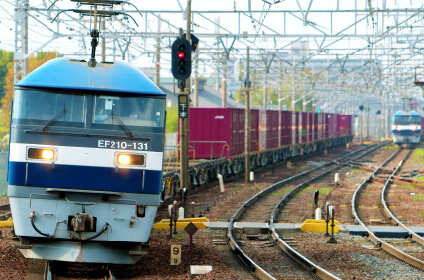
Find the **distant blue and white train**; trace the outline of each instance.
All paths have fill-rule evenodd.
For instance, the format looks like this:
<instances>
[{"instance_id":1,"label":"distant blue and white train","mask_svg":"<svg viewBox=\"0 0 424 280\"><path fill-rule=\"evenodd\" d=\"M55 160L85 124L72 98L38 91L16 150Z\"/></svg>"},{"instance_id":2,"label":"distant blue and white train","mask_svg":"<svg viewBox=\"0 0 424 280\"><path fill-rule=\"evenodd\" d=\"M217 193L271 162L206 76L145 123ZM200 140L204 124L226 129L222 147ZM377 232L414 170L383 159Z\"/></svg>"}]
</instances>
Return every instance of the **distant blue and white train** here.
<instances>
[{"instance_id":1,"label":"distant blue and white train","mask_svg":"<svg viewBox=\"0 0 424 280\"><path fill-rule=\"evenodd\" d=\"M76 262L119 263L125 264L134 263L144 254L143 247L148 241L157 209L160 204L162 188L162 170L165 124L165 94L140 71L124 62L100 63L95 67L88 67L87 62L58 58L46 63L20 81L15 87L12 118L8 178L8 190L14 225L15 245L28 258Z\"/></svg>"},{"instance_id":2,"label":"distant blue and white train","mask_svg":"<svg viewBox=\"0 0 424 280\"><path fill-rule=\"evenodd\" d=\"M422 117L417 112L413 111L408 112L400 111L394 114L394 123L392 126L393 140L395 144L402 145L414 145L419 143L421 139L422 127Z\"/></svg>"}]
</instances>

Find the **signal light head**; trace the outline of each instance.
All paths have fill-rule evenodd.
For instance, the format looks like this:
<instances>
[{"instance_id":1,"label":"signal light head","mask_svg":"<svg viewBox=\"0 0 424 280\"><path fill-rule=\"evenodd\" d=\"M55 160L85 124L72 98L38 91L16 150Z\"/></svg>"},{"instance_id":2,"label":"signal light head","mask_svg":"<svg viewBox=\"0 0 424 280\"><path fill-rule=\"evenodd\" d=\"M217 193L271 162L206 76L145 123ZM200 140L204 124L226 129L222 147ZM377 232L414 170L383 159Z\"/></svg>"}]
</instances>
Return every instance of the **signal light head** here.
<instances>
[{"instance_id":1,"label":"signal light head","mask_svg":"<svg viewBox=\"0 0 424 280\"><path fill-rule=\"evenodd\" d=\"M190 76L191 72L191 52L192 48L189 41L182 37L183 38L178 38L173 42L172 47L172 73L175 79L180 81L185 80Z\"/></svg>"}]
</instances>

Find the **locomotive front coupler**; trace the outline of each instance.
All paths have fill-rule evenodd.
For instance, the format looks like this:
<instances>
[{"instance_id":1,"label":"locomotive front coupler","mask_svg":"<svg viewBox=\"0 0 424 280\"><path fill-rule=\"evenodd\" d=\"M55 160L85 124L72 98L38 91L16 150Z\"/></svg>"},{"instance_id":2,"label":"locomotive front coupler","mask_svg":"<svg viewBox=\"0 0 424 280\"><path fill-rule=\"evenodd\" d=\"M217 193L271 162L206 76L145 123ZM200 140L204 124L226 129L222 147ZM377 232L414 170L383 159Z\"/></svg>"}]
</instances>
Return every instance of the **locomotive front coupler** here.
<instances>
[{"instance_id":1,"label":"locomotive front coupler","mask_svg":"<svg viewBox=\"0 0 424 280\"><path fill-rule=\"evenodd\" d=\"M73 231L78 232L90 232L94 230L94 220L92 216L85 213L84 214L85 210L83 213L76 213L74 217L71 221L71 225L73 229Z\"/></svg>"}]
</instances>

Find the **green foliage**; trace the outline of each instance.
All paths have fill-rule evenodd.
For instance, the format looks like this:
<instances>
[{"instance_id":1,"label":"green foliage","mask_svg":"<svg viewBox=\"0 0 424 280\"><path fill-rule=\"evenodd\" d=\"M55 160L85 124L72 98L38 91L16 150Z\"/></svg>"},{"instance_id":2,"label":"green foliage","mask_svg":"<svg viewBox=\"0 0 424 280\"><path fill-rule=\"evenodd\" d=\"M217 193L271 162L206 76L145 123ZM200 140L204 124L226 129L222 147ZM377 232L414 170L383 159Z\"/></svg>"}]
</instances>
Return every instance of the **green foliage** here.
<instances>
[{"instance_id":1,"label":"green foliage","mask_svg":"<svg viewBox=\"0 0 424 280\"><path fill-rule=\"evenodd\" d=\"M175 236L179 239L180 239L184 238L186 234L184 233L182 233L178 232Z\"/></svg>"},{"instance_id":2,"label":"green foliage","mask_svg":"<svg viewBox=\"0 0 424 280\"><path fill-rule=\"evenodd\" d=\"M417 178L416 179L420 181L424 181L424 177L421 176Z\"/></svg>"},{"instance_id":3,"label":"green foliage","mask_svg":"<svg viewBox=\"0 0 424 280\"><path fill-rule=\"evenodd\" d=\"M418 148L414 150L413 155L415 156L419 156L424 157L424 149L420 148Z\"/></svg>"},{"instance_id":4,"label":"green foliage","mask_svg":"<svg viewBox=\"0 0 424 280\"><path fill-rule=\"evenodd\" d=\"M6 82L5 78L9 68L14 66L13 65L13 52L9 52L2 50L0 50L0 96L1 98L4 94Z\"/></svg>"},{"instance_id":5,"label":"green foliage","mask_svg":"<svg viewBox=\"0 0 424 280\"><path fill-rule=\"evenodd\" d=\"M368 172L362 169L355 168L354 167L353 172L357 173L361 173Z\"/></svg>"},{"instance_id":6,"label":"green foliage","mask_svg":"<svg viewBox=\"0 0 424 280\"><path fill-rule=\"evenodd\" d=\"M302 190L301 190L299 194L303 194L315 192L314 191L317 189L310 186L308 187L307 187Z\"/></svg>"},{"instance_id":7,"label":"green foliage","mask_svg":"<svg viewBox=\"0 0 424 280\"><path fill-rule=\"evenodd\" d=\"M423 194L419 194L412 197L414 198L411 198L415 201L424 201L424 195Z\"/></svg>"},{"instance_id":8,"label":"green foliage","mask_svg":"<svg viewBox=\"0 0 424 280\"><path fill-rule=\"evenodd\" d=\"M326 195L330 194L328 193L333 189L330 187L324 187L326 188L322 188L319 190L320 194Z\"/></svg>"},{"instance_id":9,"label":"green foliage","mask_svg":"<svg viewBox=\"0 0 424 280\"><path fill-rule=\"evenodd\" d=\"M275 196L282 196L288 193L288 190L286 189L282 189L284 190L278 190L277 192L273 192L272 195Z\"/></svg>"},{"instance_id":10,"label":"green foliage","mask_svg":"<svg viewBox=\"0 0 424 280\"><path fill-rule=\"evenodd\" d=\"M415 190L415 186L411 184L406 184L408 185L398 185L398 187L407 188L408 189Z\"/></svg>"},{"instance_id":11,"label":"green foliage","mask_svg":"<svg viewBox=\"0 0 424 280\"><path fill-rule=\"evenodd\" d=\"M166 133L173 133L178 131L178 106L176 105L174 105L167 109L166 120Z\"/></svg>"},{"instance_id":12,"label":"green foliage","mask_svg":"<svg viewBox=\"0 0 424 280\"><path fill-rule=\"evenodd\" d=\"M424 211L421 211L419 214L420 216L424 216Z\"/></svg>"},{"instance_id":13,"label":"green foliage","mask_svg":"<svg viewBox=\"0 0 424 280\"><path fill-rule=\"evenodd\" d=\"M244 188L245 187L241 185L240 186L236 186L232 189L236 190L239 190Z\"/></svg>"},{"instance_id":14,"label":"green foliage","mask_svg":"<svg viewBox=\"0 0 424 280\"><path fill-rule=\"evenodd\" d=\"M397 150L398 148L398 146L394 145L387 145L380 148L383 150Z\"/></svg>"}]
</instances>

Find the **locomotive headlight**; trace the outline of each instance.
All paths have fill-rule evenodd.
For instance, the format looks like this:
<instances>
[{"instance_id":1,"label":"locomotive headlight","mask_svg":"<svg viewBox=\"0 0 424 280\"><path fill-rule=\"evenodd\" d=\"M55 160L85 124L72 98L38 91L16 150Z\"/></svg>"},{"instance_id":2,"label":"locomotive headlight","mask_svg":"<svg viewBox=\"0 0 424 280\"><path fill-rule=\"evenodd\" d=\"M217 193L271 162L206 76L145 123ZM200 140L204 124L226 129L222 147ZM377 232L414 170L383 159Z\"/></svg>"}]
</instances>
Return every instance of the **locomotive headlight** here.
<instances>
[{"instance_id":1,"label":"locomotive headlight","mask_svg":"<svg viewBox=\"0 0 424 280\"><path fill-rule=\"evenodd\" d=\"M48 160L52 160L54 157L54 151L52 150L43 150L42 153L42 158Z\"/></svg>"},{"instance_id":2,"label":"locomotive headlight","mask_svg":"<svg viewBox=\"0 0 424 280\"><path fill-rule=\"evenodd\" d=\"M124 154L120 154L119 156L118 154L117 160L119 164L128 165L131 161L131 159L129 155Z\"/></svg>"},{"instance_id":3,"label":"locomotive headlight","mask_svg":"<svg viewBox=\"0 0 424 280\"><path fill-rule=\"evenodd\" d=\"M48 161L52 161L55 159L56 155L56 151L53 149L33 148L28 148L27 151L27 158L29 159L44 160Z\"/></svg>"},{"instance_id":4,"label":"locomotive headlight","mask_svg":"<svg viewBox=\"0 0 424 280\"><path fill-rule=\"evenodd\" d=\"M145 154L125 153L116 153L115 156L115 165L132 166L145 166Z\"/></svg>"}]
</instances>

